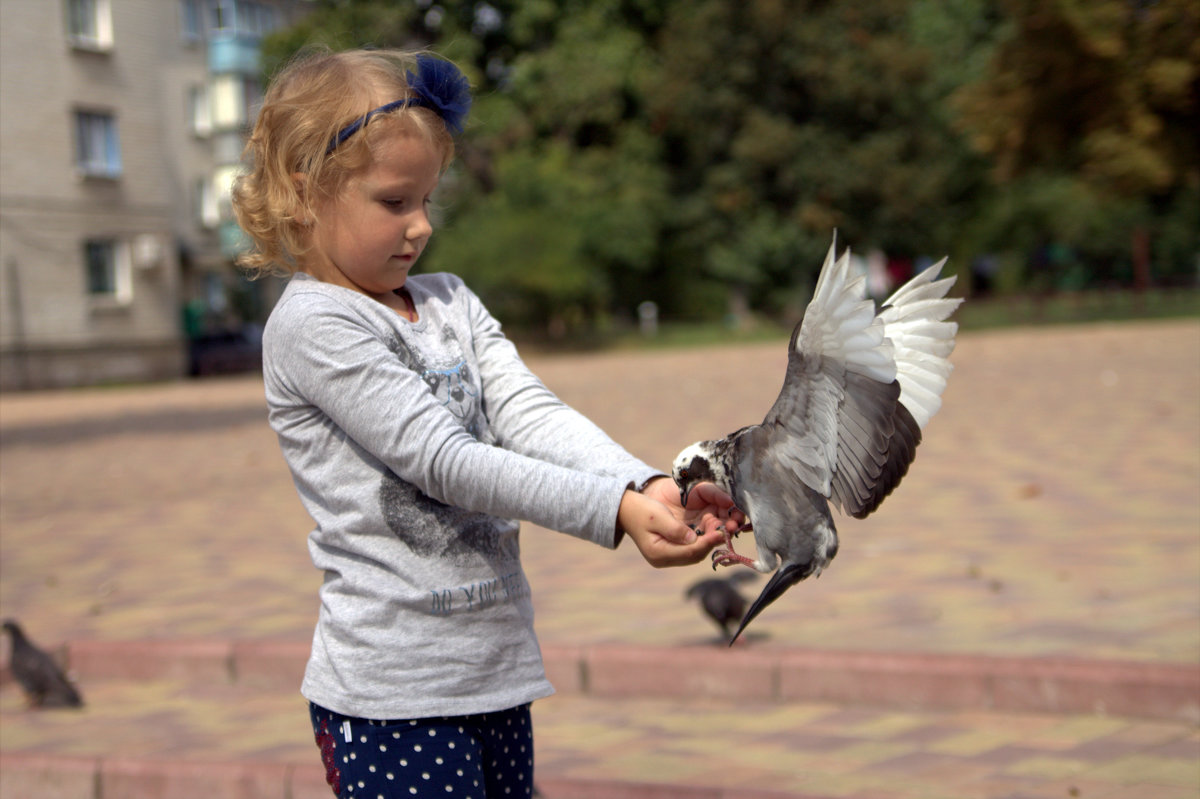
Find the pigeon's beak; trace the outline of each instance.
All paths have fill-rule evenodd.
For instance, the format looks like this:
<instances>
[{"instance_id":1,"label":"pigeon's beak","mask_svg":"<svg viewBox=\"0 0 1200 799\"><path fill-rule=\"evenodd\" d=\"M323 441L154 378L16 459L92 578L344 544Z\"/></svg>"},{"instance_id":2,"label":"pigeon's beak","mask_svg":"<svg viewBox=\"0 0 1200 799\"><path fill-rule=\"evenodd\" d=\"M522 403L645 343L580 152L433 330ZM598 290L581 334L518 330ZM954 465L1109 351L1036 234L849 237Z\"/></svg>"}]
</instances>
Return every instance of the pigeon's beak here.
<instances>
[{"instance_id":1,"label":"pigeon's beak","mask_svg":"<svg viewBox=\"0 0 1200 799\"><path fill-rule=\"evenodd\" d=\"M688 487L681 488L680 497L681 507L686 508L691 489L689 485Z\"/></svg>"},{"instance_id":2,"label":"pigeon's beak","mask_svg":"<svg viewBox=\"0 0 1200 799\"><path fill-rule=\"evenodd\" d=\"M732 646L746 626L764 609L785 593L791 586L805 578L811 571L811 563L807 564L788 563L778 569L762 590L744 616L737 631L728 645Z\"/></svg>"}]
</instances>

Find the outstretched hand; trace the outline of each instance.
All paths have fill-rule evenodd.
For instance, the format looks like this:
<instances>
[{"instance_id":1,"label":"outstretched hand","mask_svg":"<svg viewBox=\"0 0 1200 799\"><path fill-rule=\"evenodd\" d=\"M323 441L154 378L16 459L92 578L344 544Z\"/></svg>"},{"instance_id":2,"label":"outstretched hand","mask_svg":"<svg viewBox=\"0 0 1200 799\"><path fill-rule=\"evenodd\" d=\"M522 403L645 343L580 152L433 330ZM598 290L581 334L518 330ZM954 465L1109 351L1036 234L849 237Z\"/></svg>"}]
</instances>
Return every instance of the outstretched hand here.
<instances>
[{"instance_id":1,"label":"outstretched hand","mask_svg":"<svg viewBox=\"0 0 1200 799\"><path fill-rule=\"evenodd\" d=\"M714 485L707 483L696 486L689 495L687 506L682 506L680 493L673 481L664 477L652 481L639 493L626 491L618 511L618 524L632 539L647 562L657 568L695 564L704 559L713 548L724 541L725 533L736 531L744 520L743 514L736 509L732 499Z\"/></svg>"}]
</instances>

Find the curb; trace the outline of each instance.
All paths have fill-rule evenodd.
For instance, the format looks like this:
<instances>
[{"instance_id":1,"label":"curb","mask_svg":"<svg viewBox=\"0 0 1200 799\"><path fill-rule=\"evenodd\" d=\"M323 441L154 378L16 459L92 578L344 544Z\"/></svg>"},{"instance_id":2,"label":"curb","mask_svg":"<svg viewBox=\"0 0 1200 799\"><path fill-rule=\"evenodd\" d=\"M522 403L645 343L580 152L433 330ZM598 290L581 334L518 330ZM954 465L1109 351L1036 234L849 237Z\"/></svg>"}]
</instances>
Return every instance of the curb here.
<instances>
[{"instance_id":1,"label":"curb","mask_svg":"<svg viewBox=\"0 0 1200 799\"><path fill-rule=\"evenodd\" d=\"M119 758L93 758L35 753L0 753L0 795L53 797L57 799L101 799L115 796L124 799L307 799L329 799L330 790L325 781L324 770L320 765L239 761L213 762ZM816 795L679 785L667 785L614 781L595 781L558 778L538 778L537 787L545 799L828 799Z\"/></svg>"},{"instance_id":2,"label":"curb","mask_svg":"<svg viewBox=\"0 0 1200 799\"><path fill-rule=\"evenodd\" d=\"M781 649L729 650L706 646L661 647L614 644L581 646L545 645L542 650L547 674L559 692L606 698L679 698L707 694L738 701L783 702L831 702L913 710L985 710L1063 714L1094 714L1200 723L1200 666L1070 658L1035 658ZM64 646L70 670L80 679L139 679L170 678L196 682L230 682L268 689L296 690L302 678L310 644L291 641L209 639L170 639L121 641L80 640Z\"/></svg>"}]
</instances>

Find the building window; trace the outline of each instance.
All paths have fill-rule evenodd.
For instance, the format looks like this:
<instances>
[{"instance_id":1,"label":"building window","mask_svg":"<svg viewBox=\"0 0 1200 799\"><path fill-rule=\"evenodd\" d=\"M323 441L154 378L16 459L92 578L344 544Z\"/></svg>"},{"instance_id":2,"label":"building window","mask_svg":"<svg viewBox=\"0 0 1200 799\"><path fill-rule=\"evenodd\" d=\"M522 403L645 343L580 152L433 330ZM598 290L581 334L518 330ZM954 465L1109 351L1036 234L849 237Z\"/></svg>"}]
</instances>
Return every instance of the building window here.
<instances>
[{"instance_id":1,"label":"building window","mask_svg":"<svg viewBox=\"0 0 1200 799\"><path fill-rule=\"evenodd\" d=\"M236 34L236 6L233 0L215 0L211 6L212 22L211 27L214 34Z\"/></svg>"},{"instance_id":2,"label":"building window","mask_svg":"<svg viewBox=\"0 0 1200 799\"><path fill-rule=\"evenodd\" d=\"M199 137L206 137L211 134L213 127L212 113L207 88L202 85L190 87L188 97L189 120L192 133Z\"/></svg>"},{"instance_id":3,"label":"building window","mask_svg":"<svg viewBox=\"0 0 1200 799\"><path fill-rule=\"evenodd\" d=\"M236 36L259 38L271 32L281 26L275 7L251 0L214 0L210 7L211 32L217 36Z\"/></svg>"},{"instance_id":4,"label":"building window","mask_svg":"<svg viewBox=\"0 0 1200 799\"><path fill-rule=\"evenodd\" d=\"M87 295L95 300L104 302L125 303L130 299L131 289L129 256L128 247L121 241L114 239L91 239L84 242L84 261Z\"/></svg>"},{"instance_id":5,"label":"building window","mask_svg":"<svg viewBox=\"0 0 1200 799\"><path fill-rule=\"evenodd\" d=\"M238 7L238 27L241 32L260 37L269 33L277 27L277 21L275 15L275 9L258 2L241 2Z\"/></svg>"},{"instance_id":6,"label":"building window","mask_svg":"<svg viewBox=\"0 0 1200 799\"><path fill-rule=\"evenodd\" d=\"M219 199L213 178L204 177L197 180L195 184L195 205L197 213L197 222L206 229L215 229L221 221L220 216Z\"/></svg>"},{"instance_id":7,"label":"building window","mask_svg":"<svg viewBox=\"0 0 1200 799\"><path fill-rule=\"evenodd\" d=\"M212 184L220 220L234 219L232 202L233 188L235 182L242 170L239 166L233 165L218 166L214 171Z\"/></svg>"},{"instance_id":8,"label":"building window","mask_svg":"<svg viewBox=\"0 0 1200 799\"><path fill-rule=\"evenodd\" d=\"M109 112L77 111L75 115L76 129L76 159L77 167L84 176L95 177L115 178L120 176L122 170L119 143L115 118Z\"/></svg>"},{"instance_id":9,"label":"building window","mask_svg":"<svg viewBox=\"0 0 1200 799\"><path fill-rule=\"evenodd\" d=\"M202 4L201 0L180 0L180 16L181 38L185 43L194 44L201 42L204 37L204 25Z\"/></svg>"},{"instance_id":10,"label":"building window","mask_svg":"<svg viewBox=\"0 0 1200 799\"><path fill-rule=\"evenodd\" d=\"M209 89L211 116L211 122L214 128L221 130L230 130L252 125L262 101L262 91L257 79L235 74L224 74L213 77Z\"/></svg>"},{"instance_id":11,"label":"building window","mask_svg":"<svg viewBox=\"0 0 1200 799\"><path fill-rule=\"evenodd\" d=\"M89 50L106 51L112 48L113 40L113 32L110 0L66 0L67 30L69 40L73 46Z\"/></svg>"}]
</instances>

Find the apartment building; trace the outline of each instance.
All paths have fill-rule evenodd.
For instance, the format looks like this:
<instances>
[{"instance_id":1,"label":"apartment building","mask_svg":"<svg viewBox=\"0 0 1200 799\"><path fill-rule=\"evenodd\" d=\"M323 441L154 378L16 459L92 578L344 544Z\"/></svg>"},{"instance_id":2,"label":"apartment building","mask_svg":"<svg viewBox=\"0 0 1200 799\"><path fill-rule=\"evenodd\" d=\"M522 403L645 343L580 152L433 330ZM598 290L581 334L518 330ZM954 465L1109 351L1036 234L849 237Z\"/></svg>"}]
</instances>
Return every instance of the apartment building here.
<instances>
[{"instance_id":1,"label":"apartment building","mask_svg":"<svg viewBox=\"0 0 1200 799\"><path fill-rule=\"evenodd\" d=\"M229 210L228 192L259 97L258 44L261 35L305 12L303 0L6 0L0 4L0 391L177 378L193 367L194 342L238 331L260 302L261 285L246 283L231 264L242 242Z\"/></svg>"}]
</instances>

